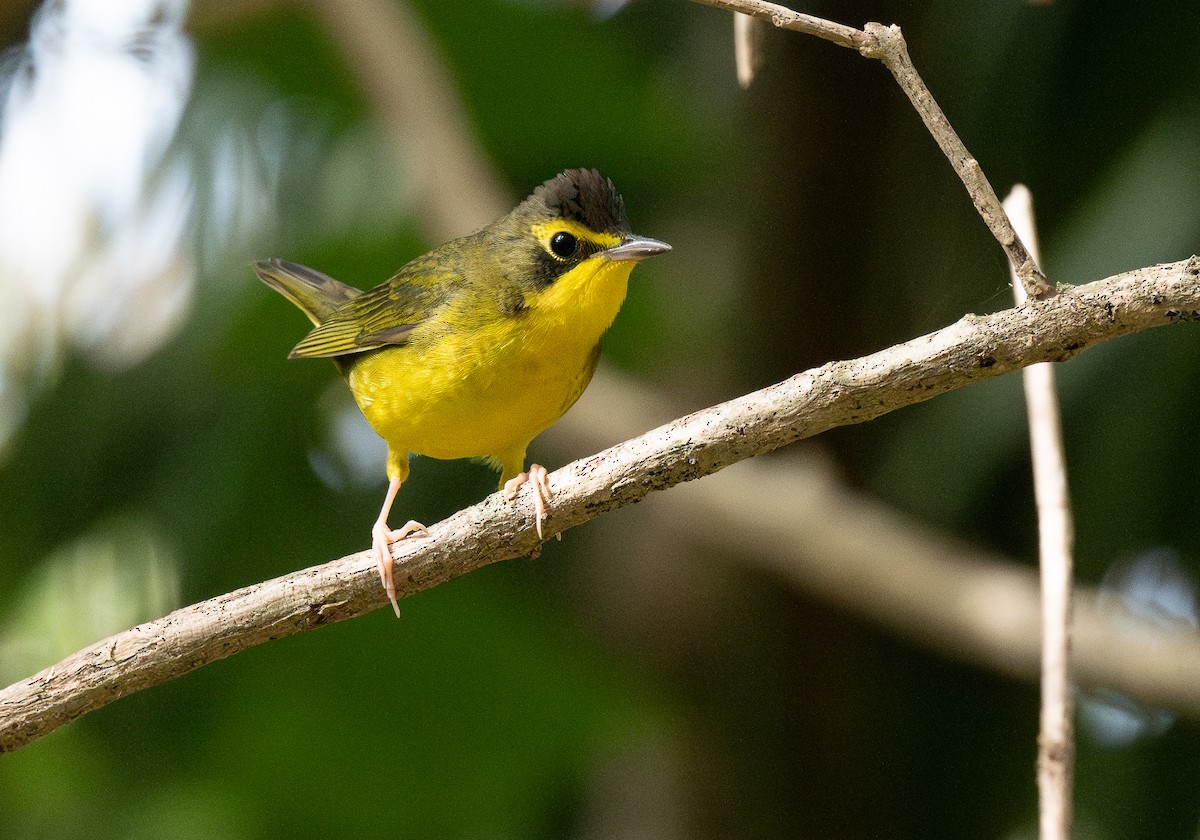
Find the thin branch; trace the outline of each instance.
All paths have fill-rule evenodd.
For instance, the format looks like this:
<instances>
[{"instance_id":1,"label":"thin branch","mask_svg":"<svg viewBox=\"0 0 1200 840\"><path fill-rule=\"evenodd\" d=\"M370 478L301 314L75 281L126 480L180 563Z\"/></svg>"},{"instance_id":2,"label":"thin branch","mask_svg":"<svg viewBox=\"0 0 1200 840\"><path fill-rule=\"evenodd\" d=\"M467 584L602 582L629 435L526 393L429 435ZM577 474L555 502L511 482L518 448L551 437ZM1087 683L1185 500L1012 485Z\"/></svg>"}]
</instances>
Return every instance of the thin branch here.
<instances>
[{"instance_id":1,"label":"thin branch","mask_svg":"<svg viewBox=\"0 0 1200 840\"><path fill-rule=\"evenodd\" d=\"M1042 597L1042 666L1038 777L1041 840L1069 840L1072 834L1074 749L1070 676L1073 529L1054 370L1050 362L1028 366L1022 373L1028 410L1032 464L1039 529L1039 545ZM1036 236L1031 193L1022 185L1015 186L1003 205L1036 256ZM1013 275L1014 298L1019 306L1026 300L1025 290Z\"/></svg>"},{"instance_id":2,"label":"thin branch","mask_svg":"<svg viewBox=\"0 0 1200 840\"><path fill-rule=\"evenodd\" d=\"M1181 320L1200 320L1200 258L1149 267L1064 291L1055 297L986 316L968 315L946 328L858 359L829 363L763 389L695 413L552 473L555 506L544 527L549 537L610 510L637 502L649 493L715 472L726 466L838 426L859 423L946 392L1041 361L1065 359L1104 340ZM178 676L253 645L359 615L385 605L372 554L367 551L220 596L106 639L0 692L0 751L15 749L119 697ZM497 493L430 528L430 537L400 543L396 577L399 594L408 596L488 564L536 552L538 545L527 498L508 503Z\"/></svg>"},{"instance_id":3,"label":"thin branch","mask_svg":"<svg viewBox=\"0 0 1200 840\"><path fill-rule=\"evenodd\" d=\"M880 60L892 74L960 178L978 212L1005 252L1012 267L1030 296L1040 298L1052 295L1054 290L1017 234L994 191L975 158L971 156L915 69L899 27L869 23L861 30L795 12L782 6L758 0L692 0L699 3L766 20L776 27L808 34L857 51L866 57Z\"/></svg>"}]
</instances>

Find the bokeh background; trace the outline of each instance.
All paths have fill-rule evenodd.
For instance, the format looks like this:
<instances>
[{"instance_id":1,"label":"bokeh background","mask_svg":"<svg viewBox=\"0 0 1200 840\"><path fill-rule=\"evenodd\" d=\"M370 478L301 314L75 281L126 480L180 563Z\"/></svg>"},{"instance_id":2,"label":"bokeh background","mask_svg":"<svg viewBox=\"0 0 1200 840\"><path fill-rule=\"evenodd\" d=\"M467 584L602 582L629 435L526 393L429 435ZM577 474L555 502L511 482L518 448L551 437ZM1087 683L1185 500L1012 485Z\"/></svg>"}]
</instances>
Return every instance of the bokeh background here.
<instances>
[{"instance_id":1,"label":"bokeh background","mask_svg":"<svg viewBox=\"0 0 1200 840\"><path fill-rule=\"evenodd\" d=\"M308 322L252 277L252 260L283 255L365 288L437 242L470 230L565 167L598 166L623 189L635 231L670 241L676 251L637 269L626 306L606 341L606 366L681 414L833 359L857 356L1011 302L1004 260L945 161L882 65L793 32L762 31L760 75L746 92L734 79L730 15L686 2L575 3L528 0L293 2L262 0L63 1L48 5L28 49L33 2L8 2L0 13L5 79L0 165L0 680L14 682L103 636L189 603L365 548L384 487L382 446L361 422L330 365L284 359ZM400 621L389 610L251 650L100 710L0 760L0 837L1022 838L1035 836L1037 685L896 635L756 564L754 536L717 546L668 521L673 509L652 497L552 541L538 559L493 566L404 601ZM927 3L819 2L802 9L859 27L868 19L902 24L918 69L998 191L1022 181L1034 191L1047 274L1073 284L1200 251L1200 4L939 0ZM1176 326L1089 350L1060 371L1081 580L1142 599L1171 621L1195 624L1200 329ZM1020 379L1009 376L802 445L845 482L910 521L1031 568L1036 545ZM1078 733L1078 837L1194 839L1200 832L1200 740L1194 722L1126 703L1122 716L1090 714ZM418 459L393 516L433 522L492 491L495 476L479 464ZM534 444L530 457L555 467L595 447L562 432ZM591 400L576 409L615 429L630 418L622 405ZM879 545L879 575L889 574L888 545Z\"/></svg>"}]
</instances>

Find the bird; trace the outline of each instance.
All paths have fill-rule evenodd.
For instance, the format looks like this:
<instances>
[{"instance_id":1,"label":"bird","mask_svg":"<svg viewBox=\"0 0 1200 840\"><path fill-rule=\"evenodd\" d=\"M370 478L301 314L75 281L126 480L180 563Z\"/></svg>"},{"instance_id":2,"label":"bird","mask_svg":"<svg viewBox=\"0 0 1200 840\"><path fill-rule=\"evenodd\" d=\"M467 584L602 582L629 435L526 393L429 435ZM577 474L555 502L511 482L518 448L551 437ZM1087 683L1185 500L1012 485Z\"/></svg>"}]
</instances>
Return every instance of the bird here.
<instances>
[{"instance_id":1,"label":"bird","mask_svg":"<svg viewBox=\"0 0 1200 840\"><path fill-rule=\"evenodd\" d=\"M544 182L508 214L476 232L451 241L413 259L383 283L365 292L303 265L276 258L255 263L256 276L300 309L315 326L289 353L289 358L330 358L337 366L367 421L387 444L386 472L389 482L383 505L370 533L381 582L397 617L400 613L395 590L392 543L429 532L415 520L392 530L387 522L398 490L409 475L410 453L441 459L469 458L483 461L500 471L499 489L512 501L523 484L530 484L535 526L540 539L551 496L547 469L535 463L525 470L526 450L534 438L560 418L584 392L597 366L602 338L623 305L632 268L643 259L672 250L665 242L632 234L623 199L612 181L593 169L569 169Z\"/></svg>"}]
</instances>

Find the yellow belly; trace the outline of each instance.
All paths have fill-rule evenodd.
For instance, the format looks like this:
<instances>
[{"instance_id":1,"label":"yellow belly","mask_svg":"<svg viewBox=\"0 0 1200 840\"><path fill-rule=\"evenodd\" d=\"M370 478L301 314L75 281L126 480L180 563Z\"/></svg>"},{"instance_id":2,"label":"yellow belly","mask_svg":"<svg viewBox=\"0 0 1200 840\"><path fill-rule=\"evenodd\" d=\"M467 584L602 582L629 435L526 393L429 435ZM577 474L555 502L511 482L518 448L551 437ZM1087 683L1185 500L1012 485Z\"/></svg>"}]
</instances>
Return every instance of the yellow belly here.
<instances>
[{"instance_id":1,"label":"yellow belly","mask_svg":"<svg viewBox=\"0 0 1200 840\"><path fill-rule=\"evenodd\" d=\"M348 374L348 383L365 416L398 458L409 452L438 458L491 457L503 461L522 458L529 441L559 418L578 399L592 377L601 338L623 300L631 264L607 263L575 287L543 291L530 310L470 329L457 328L425 340L414 334L411 344L370 352L354 363Z\"/></svg>"},{"instance_id":2,"label":"yellow belly","mask_svg":"<svg viewBox=\"0 0 1200 840\"><path fill-rule=\"evenodd\" d=\"M447 459L506 455L527 445L535 436L558 419L576 401L592 377L594 353L575 353L548 359L510 350L499 351L486 360L464 361L453 345L437 349L444 352L418 355L406 346L377 351L356 364L350 372L350 386L366 418L394 450Z\"/></svg>"}]
</instances>

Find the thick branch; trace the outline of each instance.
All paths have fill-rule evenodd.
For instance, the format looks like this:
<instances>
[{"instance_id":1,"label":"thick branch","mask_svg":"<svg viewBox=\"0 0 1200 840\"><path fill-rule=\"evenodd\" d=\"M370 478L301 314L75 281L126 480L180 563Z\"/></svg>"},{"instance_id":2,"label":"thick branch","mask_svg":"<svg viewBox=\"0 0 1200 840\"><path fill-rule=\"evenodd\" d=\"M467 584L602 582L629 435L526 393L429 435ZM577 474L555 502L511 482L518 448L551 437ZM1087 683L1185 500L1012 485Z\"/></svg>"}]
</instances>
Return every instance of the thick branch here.
<instances>
[{"instance_id":1,"label":"thick branch","mask_svg":"<svg viewBox=\"0 0 1200 840\"><path fill-rule=\"evenodd\" d=\"M1063 292L1053 298L986 316L970 315L941 330L859 359L830 363L761 390L690 415L554 472L551 477L555 504L545 529L550 536L647 495L837 426L862 422L954 389L1040 361L1063 360L1104 340L1177 321L1200 319L1200 258L1145 268ZM386 604L370 551L361 553L229 593L105 639L0 692L0 750L13 750L117 698L167 680L253 645L363 614ZM399 593L410 595L488 564L536 552L538 542L524 497L508 504L495 494L431 528L431 537L400 543L396 577Z\"/></svg>"},{"instance_id":2,"label":"thick branch","mask_svg":"<svg viewBox=\"0 0 1200 840\"><path fill-rule=\"evenodd\" d=\"M1039 298L1051 295L1054 290L1015 231L999 200L976 160L968 151L918 74L908 54L900 27L869 23L861 30L796 12L779 5L758 0L693 0L699 3L766 20L777 27L811 35L860 52L863 56L880 60L892 74L965 186L976 209L1005 252L1013 269L1030 296Z\"/></svg>"}]
</instances>

